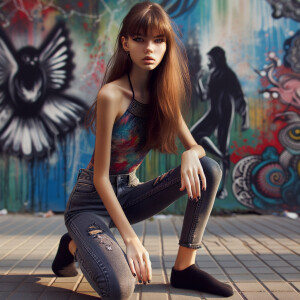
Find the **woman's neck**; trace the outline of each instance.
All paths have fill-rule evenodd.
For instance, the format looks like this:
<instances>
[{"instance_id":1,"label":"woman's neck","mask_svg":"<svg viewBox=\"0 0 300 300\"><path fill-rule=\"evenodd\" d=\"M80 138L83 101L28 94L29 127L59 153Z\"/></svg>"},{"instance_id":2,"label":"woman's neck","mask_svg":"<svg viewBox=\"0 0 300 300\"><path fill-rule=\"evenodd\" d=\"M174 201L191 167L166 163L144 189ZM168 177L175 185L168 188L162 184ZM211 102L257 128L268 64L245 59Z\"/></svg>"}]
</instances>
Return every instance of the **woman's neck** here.
<instances>
[{"instance_id":1,"label":"woman's neck","mask_svg":"<svg viewBox=\"0 0 300 300\"><path fill-rule=\"evenodd\" d=\"M136 95L140 95L141 99L143 99L145 102L148 92L148 85L149 75L150 75L148 70L143 70L139 68L136 68L133 66L130 72L130 78Z\"/></svg>"}]
</instances>

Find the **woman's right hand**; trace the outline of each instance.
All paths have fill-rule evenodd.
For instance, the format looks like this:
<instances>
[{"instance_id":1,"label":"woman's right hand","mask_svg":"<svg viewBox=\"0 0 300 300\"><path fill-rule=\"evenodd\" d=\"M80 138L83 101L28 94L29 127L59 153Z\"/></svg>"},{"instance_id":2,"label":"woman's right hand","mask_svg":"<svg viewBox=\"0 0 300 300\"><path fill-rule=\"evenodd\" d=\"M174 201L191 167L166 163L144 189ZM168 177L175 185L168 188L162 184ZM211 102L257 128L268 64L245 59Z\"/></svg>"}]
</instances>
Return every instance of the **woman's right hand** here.
<instances>
[{"instance_id":1,"label":"woman's right hand","mask_svg":"<svg viewBox=\"0 0 300 300\"><path fill-rule=\"evenodd\" d=\"M133 275L136 274L140 283L143 282L144 284L149 283L150 283L152 277L152 273L151 262L149 256L149 254L140 241L138 237L135 237L131 239L126 243L126 253L130 268Z\"/></svg>"}]
</instances>

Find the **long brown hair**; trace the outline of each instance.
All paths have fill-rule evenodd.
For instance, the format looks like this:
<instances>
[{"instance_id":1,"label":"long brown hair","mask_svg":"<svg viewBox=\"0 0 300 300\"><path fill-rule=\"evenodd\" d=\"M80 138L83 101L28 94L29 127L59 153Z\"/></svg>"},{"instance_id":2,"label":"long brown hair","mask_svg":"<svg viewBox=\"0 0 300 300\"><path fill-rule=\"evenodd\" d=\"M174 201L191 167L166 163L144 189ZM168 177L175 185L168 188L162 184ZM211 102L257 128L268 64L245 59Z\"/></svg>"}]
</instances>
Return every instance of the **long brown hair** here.
<instances>
[{"instance_id":1,"label":"long brown hair","mask_svg":"<svg viewBox=\"0 0 300 300\"><path fill-rule=\"evenodd\" d=\"M159 4L147 1L135 4L122 22L116 43L114 54L108 63L101 87L106 84L115 80L121 77L131 69L131 60L127 55L122 46L121 37L123 36L127 38L138 33L146 35L149 28L158 32L166 37L166 51L162 60L158 66L150 72L149 82L148 85L150 94L150 98L147 139L146 140L145 149L156 149L165 153L177 153L177 147L175 142L179 126L180 114L184 102L190 98L190 93L191 87L188 69L187 58L184 46L176 33L177 27L164 10ZM86 117L86 127L91 127L93 133L95 133L96 109L96 100L89 110Z\"/></svg>"}]
</instances>

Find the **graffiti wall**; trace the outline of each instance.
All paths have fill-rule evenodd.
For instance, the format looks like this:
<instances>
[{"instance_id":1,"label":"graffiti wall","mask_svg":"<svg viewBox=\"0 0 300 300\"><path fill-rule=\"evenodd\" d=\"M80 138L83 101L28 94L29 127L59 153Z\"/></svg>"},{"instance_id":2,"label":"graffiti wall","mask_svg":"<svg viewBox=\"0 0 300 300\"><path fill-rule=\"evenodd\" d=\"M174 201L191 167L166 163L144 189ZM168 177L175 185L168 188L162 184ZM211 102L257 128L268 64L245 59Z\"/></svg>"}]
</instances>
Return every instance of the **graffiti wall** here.
<instances>
[{"instance_id":1,"label":"graffiti wall","mask_svg":"<svg viewBox=\"0 0 300 300\"><path fill-rule=\"evenodd\" d=\"M222 167L223 177L215 204L215 210L300 211L300 115L299 111L300 103L300 3L292 0L162 0L155 2L161 3L180 28L189 59L193 93L187 118L193 136ZM100 86L107 62L112 54L121 19L136 1L112 0L108 1L26 0L4 0L0 4L0 207L13 212L38 211L63 211L77 175L78 169L86 167L94 150L94 135L83 127L85 113L94 100ZM141 182L153 178L180 164L180 155L164 155L151 151L137 172ZM186 199L182 199L167 209L168 212L183 213Z\"/></svg>"}]
</instances>

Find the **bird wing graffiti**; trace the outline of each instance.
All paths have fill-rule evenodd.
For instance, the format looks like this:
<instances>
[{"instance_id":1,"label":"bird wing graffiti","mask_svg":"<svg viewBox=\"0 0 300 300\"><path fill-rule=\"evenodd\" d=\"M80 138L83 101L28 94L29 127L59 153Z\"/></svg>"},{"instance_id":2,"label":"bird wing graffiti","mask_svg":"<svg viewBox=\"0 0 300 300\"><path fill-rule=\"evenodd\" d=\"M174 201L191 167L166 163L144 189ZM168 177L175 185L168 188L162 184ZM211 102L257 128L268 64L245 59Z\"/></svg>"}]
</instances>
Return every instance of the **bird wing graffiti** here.
<instances>
[{"instance_id":1,"label":"bird wing graffiti","mask_svg":"<svg viewBox=\"0 0 300 300\"><path fill-rule=\"evenodd\" d=\"M46 39L40 48L40 54L39 58L41 66L44 68L46 75L48 88L54 90L59 91L65 89L68 85L72 76L72 72L74 65L72 64L72 60L73 54L70 49L70 42L68 38L67 30L62 22L59 22L51 32Z\"/></svg>"},{"instance_id":2,"label":"bird wing graffiti","mask_svg":"<svg viewBox=\"0 0 300 300\"><path fill-rule=\"evenodd\" d=\"M4 31L0 29L0 152L6 153L30 160L47 158L56 148L57 135L63 140L67 134L75 129L82 119L87 106L82 100L62 93L70 84L74 67L72 62L73 54L70 49L71 44L64 23L59 22L49 34L39 48L27 45L16 51Z\"/></svg>"},{"instance_id":3,"label":"bird wing graffiti","mask_svg":"<svg viewBox=\"0 0 300 300\"><path fill-rule=\"evenodd\" d=\"M14 75L16 73L17 69L17 63L15 57L15 52L14 48L7 37L4 33L0 27L0 86L1 86L7 81L9 77Z\"/></svg>"},{"instance_id":4,"label":"bird wing graffiti","mask_svg":"<svg viewBox=\"0 0 300 300\"><path fill-rule=\"evenodd\" d=\"M0 132L2 131L11 119L13 112L12 108L7 100L5 86L10 77L14 76L17 70L17 63L15 57L15 51L13 46L7 37L4 33L0 27Z\"/></svg>"}]
</instances>

